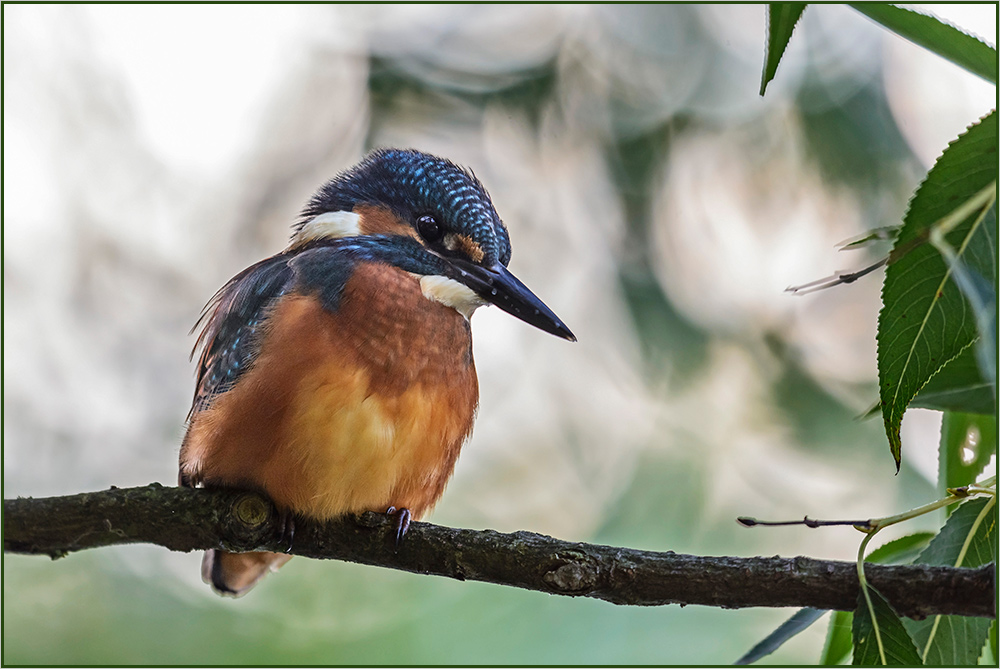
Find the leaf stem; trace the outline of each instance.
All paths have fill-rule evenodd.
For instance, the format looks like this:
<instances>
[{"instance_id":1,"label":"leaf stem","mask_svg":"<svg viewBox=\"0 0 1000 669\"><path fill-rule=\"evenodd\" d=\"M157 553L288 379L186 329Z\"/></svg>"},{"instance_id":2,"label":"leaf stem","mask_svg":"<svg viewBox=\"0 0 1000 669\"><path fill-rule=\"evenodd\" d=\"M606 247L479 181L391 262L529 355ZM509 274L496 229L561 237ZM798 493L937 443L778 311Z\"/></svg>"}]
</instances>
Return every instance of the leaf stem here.
<instances>
[{"instance_id":1,"label":"leaf stem","mask_svg":"<svg viewBox=\"0 0 1000 669\"><path fill-rule=\"evenodd\" d=\"M873 533L881 529L925 514L967 498L967 496L961 496L952 494L946 497L896 515L869 520L869 528L856 527L866 533Z\"/></svg>"},{"instance_id":2,"label":"leaf stem","mask_svg":"<svg viewBox=\"0 0 1000 669\"><path fill-rule=\"evenodd\" d=\"M879 627L877 618L868 588L867 580L865 575L864 564L865 549L870 541L881 528L875 528L866 534L859 547L857 562L857 568L860 588L866 602L870 615L881 662L883 666L887 664Z\"/></svg>"},{"instance_id":3,"label":"leaf stem","mask_svg":"<svg viewBox=\"0 0 1000 669\"><path fill-rule=\"evenodd\" d=\"M987 517L990 511L996 502L996 494L995 490L989 489L982 489L988 494L992 494L991 498L978 515L969 530L957 557L953 565L955 567L961 567L973 540L983 519ZM928 653L930 649L940 625L942 619L942 615L936 615L928 637L921 653L921 658L926 665ZM973 486L965 486L968 488Z\"/></svg>"},{"instance_id":4,"label":"leaf stem","mask_svg":"<svg viewBox=\"0 0 1000 669\"><path fill-rule=\"evenodd\" d=\"M976 211L987 210L996 199L997 180L994 180L989 184L948 214L931 225L930 238L936 247L939 241L943 242L943 238L970 215Z\"/></svg>"}]
</instances>

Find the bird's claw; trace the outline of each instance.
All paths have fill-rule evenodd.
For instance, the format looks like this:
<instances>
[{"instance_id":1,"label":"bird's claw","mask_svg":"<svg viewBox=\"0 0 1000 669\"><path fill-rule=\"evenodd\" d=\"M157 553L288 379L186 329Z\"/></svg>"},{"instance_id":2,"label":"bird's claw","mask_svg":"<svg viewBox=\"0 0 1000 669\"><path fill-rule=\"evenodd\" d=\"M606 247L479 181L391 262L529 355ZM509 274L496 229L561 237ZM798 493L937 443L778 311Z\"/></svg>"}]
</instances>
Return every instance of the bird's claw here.
<instances>
[{"instance_id":1,"label":"bird's claw","mask_svg":"<svg viewBox=\"0 0 1000 669\"><path fill-rule=\"evenodd\" d=\"M293 545L295 530L295 522L294 515L291 511L283 510L279 512L279 542L287 538L288 545L284 552L289 553L291 552Z\"/></svg>"},{"instance_id":2,"label":"bird's claw","mask_svg":"<svg viewBox=\"0 0 1000 669\"><path fill-rule=\"evenodd\" d=\"M398 509L394 506L390 506L386 511L386 515L394 517L395 521L394 525L395 531L395 546L397 550L402 539L408 530L411 522L411 514L409 510L405 508Z\"/></svg>"}]
</instances>

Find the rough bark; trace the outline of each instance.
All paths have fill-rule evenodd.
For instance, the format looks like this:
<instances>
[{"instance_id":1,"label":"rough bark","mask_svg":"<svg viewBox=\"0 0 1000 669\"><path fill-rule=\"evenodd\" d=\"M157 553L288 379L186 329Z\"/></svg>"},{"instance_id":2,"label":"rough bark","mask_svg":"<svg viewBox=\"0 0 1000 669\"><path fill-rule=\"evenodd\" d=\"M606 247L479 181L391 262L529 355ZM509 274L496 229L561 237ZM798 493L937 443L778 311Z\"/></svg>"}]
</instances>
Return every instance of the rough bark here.
<instances>
[{"instance_id":1,"label":"rough bark","mask_svg":"<svg viewBox=\"0 0 1000 669\"><path fill-rule=\"evenodd\" d=\"M393 542L393 521L382 514L369 513L322 523L297 519L290 553L318 559L338 559L420 573L513 586L553 594L591 597L622 605L696 604L732 608L759 606L854 610L859 587L854 564L799 557L705 557L568 542L529 532L504 533L451 528L414 522L397 550ZM4 500L4 551L62 557L77 550L129 543L153 543L179 552L221 547L228 551L287 550L289 542L282 534L282 523L270 500L249 491L173 489L154 484L142 488L118 489L53 498ZM867 564L867 578L889 600L900 615L917 618L935 614L995 617L995 565L966 569L915 565L891 566Z\"/></svg>"}]
</instances>

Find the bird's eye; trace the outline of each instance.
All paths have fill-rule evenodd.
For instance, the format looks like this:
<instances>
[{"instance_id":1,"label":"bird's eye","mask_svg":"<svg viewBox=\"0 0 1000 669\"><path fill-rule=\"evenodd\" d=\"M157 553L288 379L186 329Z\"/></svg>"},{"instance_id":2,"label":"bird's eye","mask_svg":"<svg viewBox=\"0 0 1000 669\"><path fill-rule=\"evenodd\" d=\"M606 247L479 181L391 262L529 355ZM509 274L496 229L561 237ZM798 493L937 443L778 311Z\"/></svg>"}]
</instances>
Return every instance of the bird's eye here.
<instances>
[{"instance_id":1,"label":"bird's eye","mask_svg":"<svg viewBox=\"0 0 1000 669\"><path fill-rule=\"evenodd\" d=\"M417 231L424 240L430 243L438 241L442 236L442 230L435 216L429 214L420 216L417 220Z\"/></svg>"}]
</instances>

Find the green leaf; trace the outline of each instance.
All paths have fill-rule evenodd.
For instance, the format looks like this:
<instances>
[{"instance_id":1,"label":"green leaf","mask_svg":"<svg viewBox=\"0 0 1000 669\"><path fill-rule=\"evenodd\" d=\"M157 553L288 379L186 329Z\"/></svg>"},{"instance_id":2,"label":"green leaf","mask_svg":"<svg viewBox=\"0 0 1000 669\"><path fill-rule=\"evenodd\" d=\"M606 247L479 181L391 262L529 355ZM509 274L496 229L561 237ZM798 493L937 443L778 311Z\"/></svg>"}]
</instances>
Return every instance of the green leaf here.
<instances>
[{"instance_id":1,"label":"green leaf","mask_svg":"<svg viewBox=\"0 0 1000 669\"><path fill-rule=\"evenodd\" d=\"M991 562L997 549L997 523L996 498L991 496L971 499L961 503L956 511L951 515L943 528L914 563L919 564L975 568Z\"/></svg>"},{"instance_id":2,"label":"green leaf","mask_svg":"<svg viewBox=\"0 0 1000 669\"><path fill-rule=\"evenodd\" d=\"M921 553L936 535L930 532L919 532L896 539L881 546L873 551L865 558L866 562L886 564L898 564L909 563ZM841 663L850 653L852 646L851 634L853 614L851 612L837 611L832 618L820 663L826 665L835 665Z\"/></svg>"},{"instance_id":3,"label":"green leaf","mask_svg":"<svg viewBox=\"0 0 1000 669\"><path fill-rule=\"evenodd\" d=\"M878 321L878 364L881 408L890 449L898 469L901 455L899 431L905 409L916 394L937 372L974 342L978 335L974 316L965 297L952 279L950 266L933 246L926 243L933 225L964 206L997 179L997 117L994 111L949 145L915 193L890 258L882 291L883 306ZM984 276L992 274L993 251L970 243L983 220L982 212L971 214L952 228L945 238L964 262Z\"/></svg>"},{"instance_id":4,"label":"green leaf","mask_svg":"<svg viewBox=\"0 0 1000 669\"><path fill-rule=\"evenodd\" d=\"M795 26L802 14L807 3L769 3L768 8L768 19L767 26L768 32L766 57L759 94L763 96L768 83L774 78L780 60L787 46Z\"/></svg>"},{"instance_id":5,"label":"green leaf","mask_svg":"<svg viewBox=\"0 0 1000 669\"><path fill-rule=\"evenodd\" d=\"M798 611L790 618L783 623L764 639L735 661L734 665L748 665L770 654L791 638L810 626L828 611L811 608L803 608Z\"/></svg>"},{"instance_id":6,"label":"green leaf","mask_svg":"<svg viewBox=\"0 0 1000 669\"><path fill-rule=\"evenodd\" d=\"M922 564L964 567L977 567L992 561L997 549L997 520L996 497L972 499L962 503L950 517L941 531L921 554L917 561ZM951 666L975 664L988 637L991 620L987 618L935 615L920 621L906 620L904 624L914 640L925 665L933 666Z\"/></svg>"},{"instance_id":7,"label":"green leaf","mask_svg":"<svg viewBox=\"0 0 1000 669\"><path fill-rule=\"evenodd\" d=\"M874 550L865 558L866 562L885 564L908 564L918 557L926 548L936 535L931 532L919 532L898 538L887 543Z\"/></svg>"},{"instance_id":8,"label":"green leaf","mask_svg":"<svg viewBox=\"0 0 1000 669\"><path fill-rule=\"evenodd\" d=\"M826 640L820 661L820 665L839 665L848 657L852 649L852 635L853 613L845 611L835 611L831 619Z\"/></svg>"},{"instance_id":9,"label":"green leaf","mask_svg":"<svg viewBox=\"0 0 1000 669\"><path fill-rule=\"evenodd\" d=\"M975 347L969 347L948 363L924 385L911 402L910 407L983 414L993 414L995 410L995 386L983 378L977 359Z\"/></svg>"},{"instance_id":10,"label":"green leaf","mask_svg":"<svg viewBox=\"0 0 1000 669\"><path fill-rule=\"evenodd\" d=\"M909 635L900 619L888 603L876 589L868 585L867 590L871 605L867 602L863 589L859 594L852 627L854 646L853 665L910 666L921 664L920 658Z\"/></svg>"},{"instance_id":11,"label":"green leaf","mask_svg":"<svg viewBox=\"0 0 1000 669\"><path fill-rule=\"evenodd\" d=\"M998 654L998 620L994 619L991 625L988 644L992 655L993 663L996 664L1000 658L1000 654Z\"/></svg>"},{"instance_id":12,"label":"green leaf","mask_svg":"<svg viewBox=\"0 0 1000 669\"><path fill-rule=\"evenodd\" d=\"M976 344L975 353L979 368L983 376L995 387L996 381L996 315L996 293L994 286L997 281L997 271L995 254L997 234L996 191L994 187L994 203L984 215L982 224L975 230L973 240L969 247L973 251L977 250L988 251L989 256L983 259L982 264L992 269L992 273L984 277L964 262L950 246L937 235L932 234L931 240L949 263L955 281L973 309L980 337Z\"/></svg>"},{"instance_id":13,"label":"green leaf","mask_svg":"<svg viewBox=\"0 0 1000 669\"><path fill-rule=\"evenodd\" d=\"M995 48L934 16L924 14L914 10L883 3L849 3L853 8L902 37L929 50L992 83L997 84L997 53Z\"/></svg>"},{"instance_id":14,"label":"green leaf","mask_svg":"<svg viewBox=\"0 0 1000 669\"><path fill-rule=\"evenodd\" d=\"M955 488L973 483L997 450L997 423L996 416L946 412L943 418L939 451L939 480L943 493L949 488Z\"/></svg>"}]
</instances>

